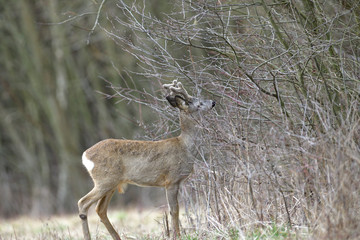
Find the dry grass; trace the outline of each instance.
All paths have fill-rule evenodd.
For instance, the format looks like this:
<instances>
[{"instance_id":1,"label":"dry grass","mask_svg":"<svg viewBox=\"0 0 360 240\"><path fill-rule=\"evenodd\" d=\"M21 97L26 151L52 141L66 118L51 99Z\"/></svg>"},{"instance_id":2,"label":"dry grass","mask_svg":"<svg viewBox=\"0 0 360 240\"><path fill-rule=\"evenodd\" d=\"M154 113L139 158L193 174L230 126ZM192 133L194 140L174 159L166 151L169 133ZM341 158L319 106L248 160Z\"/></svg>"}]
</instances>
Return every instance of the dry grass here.
<instances>
[{"instance_id":1,"label":"dry grass","mask_svg":"<svg viewBox=\"0 0 360 240\"><path fill-rule=\"evenodd\" d=\"M80 221L76 213L72 215L54 216L46 218L32 218L26 216L8 220L0 220L0 240L21 239L82 239L82 233ZM145 209L141 210L132 208L125 211L121 210L113 210L109 211L109 217L113 223L116 229L124 239L146 239L153 238L157 239L162 238L163 232L163 209ZM106 229L100 221L93 209L89 210L89 223L91 232L93 239L111 239L111 238Z\"/></svg>"},{"instance_id":2,"label":"dry grass","mask_svg":"<svg viewBox=\"0 0 360 240\"><path fill-rule=\"evenodd\" d=\"M6 220L1 218L0 223L0 240L31 240L35 239L40 240L65 239L78 240L82 239L82 233L80 221L77 215L71 215L53 216L45 218L38 218L26 216ZM124 210L109 210L109 217L113 223L115 228L123 239L166 239L164 227L164 216L165 208L141 209L132 208ZM243 232L233 228L229 228L227 232L217 231L210 231L204 226L198 229L194 232L188 223L185 212L181 211L181 219L183 226L183 230L187 233L182 236L183 240L212 239L228 239L232 240L239 239L306 239L307 233L307 228L293 228L291 230L284 226L277 226L273 223L268 226L259 226L248 232ZM89 223L92 236L92 239L99 240L111 239L106 229L100 221L93 209L89 210Z\"/></svg>"}]
</instances>

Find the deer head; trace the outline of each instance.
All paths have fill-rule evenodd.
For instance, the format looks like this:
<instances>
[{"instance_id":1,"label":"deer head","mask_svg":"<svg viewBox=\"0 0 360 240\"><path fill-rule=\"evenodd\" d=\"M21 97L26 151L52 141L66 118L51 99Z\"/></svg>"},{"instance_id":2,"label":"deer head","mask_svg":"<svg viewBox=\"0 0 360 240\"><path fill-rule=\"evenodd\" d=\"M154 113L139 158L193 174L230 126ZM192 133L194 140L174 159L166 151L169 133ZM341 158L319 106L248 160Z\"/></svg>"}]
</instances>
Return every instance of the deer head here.
<instances>
[{"instance_id":1,"label":"deer head","mask_svg":"<svg viewBox=\"0 0 360 240\"><path fill-rule=\"evenodd\" d=\"M200 111L208 110L212 109L215 105L215 101L209 100L205 100L193 97L186 91L181 83L176 80L172 80L174 81L170 84L163 84L163 87L168 90L168 95L166 98L170 104L172 106L179 109L184 112L187 113L202 112Z\"/></svg>"}]
</instances>

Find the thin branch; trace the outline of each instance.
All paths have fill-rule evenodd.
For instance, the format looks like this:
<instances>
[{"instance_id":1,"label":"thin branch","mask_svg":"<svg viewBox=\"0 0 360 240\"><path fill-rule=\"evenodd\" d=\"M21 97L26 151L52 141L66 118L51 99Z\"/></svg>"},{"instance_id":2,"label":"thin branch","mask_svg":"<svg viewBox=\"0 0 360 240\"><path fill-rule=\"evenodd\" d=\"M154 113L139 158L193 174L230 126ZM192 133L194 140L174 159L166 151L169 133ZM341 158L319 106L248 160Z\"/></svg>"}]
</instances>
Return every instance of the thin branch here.
<instances>
[{"instance_id":1,"label":"thin branch","mask_svg":"<svg viewBox=\"0 0 360 240\"><path fill-rule=\"evenodd\" d=\"M96 18L93 26L90 31L88 35L87 44L91 43L90 42L90 37L96 28L99 22L99 19L101 11L106 0L102 0L102 1L97 11Z\"/></svg>"}]
</instances>

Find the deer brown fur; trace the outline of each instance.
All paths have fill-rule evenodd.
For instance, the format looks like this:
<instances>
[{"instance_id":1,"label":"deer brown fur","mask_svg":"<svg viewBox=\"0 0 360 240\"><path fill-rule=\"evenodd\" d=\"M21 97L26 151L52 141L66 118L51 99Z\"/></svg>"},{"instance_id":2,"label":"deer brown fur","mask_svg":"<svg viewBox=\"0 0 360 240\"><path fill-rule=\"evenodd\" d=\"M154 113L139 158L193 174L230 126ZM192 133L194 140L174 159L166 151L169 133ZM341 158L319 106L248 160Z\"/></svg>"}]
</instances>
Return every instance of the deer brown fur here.
<instances>
[{"instance_id":1,"label":"deer brown fur","mask_svg":"<svg viewBox=\"0 0 360 240\"><path fill-rule=\"evenodd\" d=\"M210 100L201 100L190 96L179 82L175 80L170 84L164 84L163 87L168 90L168 95L166 98L170 104L180 110L180 118L181 134L177 137L167 139L158 141L140 141L130 140L108 139L101 141L88 149L83 154L83 164L87 169L94 183L94 188L82 198L78 201L79 215L82 221L83 234L86 240L91 240L87 219L87 213L90 206L96 202L96 212L114 240L120 240L120 237L111 224L107 216L107 208L112 196L116 190L122 193L126 184L133 184L141 186L148 186L165 187L172 220L172 229L174 238L180 235L179 220L179 207L177 197L180 183L190 175L193 169L194 160L193 155L195 140L198 131L196 117L201 111L210 109L215 106L215 102Z\"/></svg>"}]
</instances>

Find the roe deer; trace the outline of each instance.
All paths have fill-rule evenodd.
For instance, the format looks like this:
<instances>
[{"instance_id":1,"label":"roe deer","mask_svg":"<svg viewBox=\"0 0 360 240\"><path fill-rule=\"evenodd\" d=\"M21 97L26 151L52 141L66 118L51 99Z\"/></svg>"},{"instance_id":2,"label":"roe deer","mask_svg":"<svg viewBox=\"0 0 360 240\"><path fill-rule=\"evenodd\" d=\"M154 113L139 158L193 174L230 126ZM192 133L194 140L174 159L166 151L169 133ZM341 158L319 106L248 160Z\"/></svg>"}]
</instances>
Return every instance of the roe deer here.
<instances>
[{"instance_id":1,"label":"roe deer","mask_svg":"<svg viewBox=\"0 0 360 240\"><path fill-rule=\"evenodd\" d=\"M177 137L167 139L158 141L140 141L130 140L108 139L99 142L85 151L82 156L82 162L88 171L94 183L94 188L78 201L79 215L82 221L83 234L86 240L91 240L87 219L87 214L89 207L97 201L96 210L101 220L111 235L114 240L121 240L118 234L114 229L107 216L107 207L116 189L122 194L124 185L129 184L133 184L141 186L151 186L164 187L166 190L166 194L172 220L172 230L174 239L180 236L179 219L179 209L177 197L180 183L190 175L193 169L194 161L193 153L195 150L195 139L199 129L197 125L196 115L205 110L210 110L215 106L215 102L211 100L203 100L190 96L180 83L175 80L170 84L164 84L163 87L168 90L168 95L166 98L171 105L180 110L180 118L181 134Z\"/></svg>"}]
</instances>

